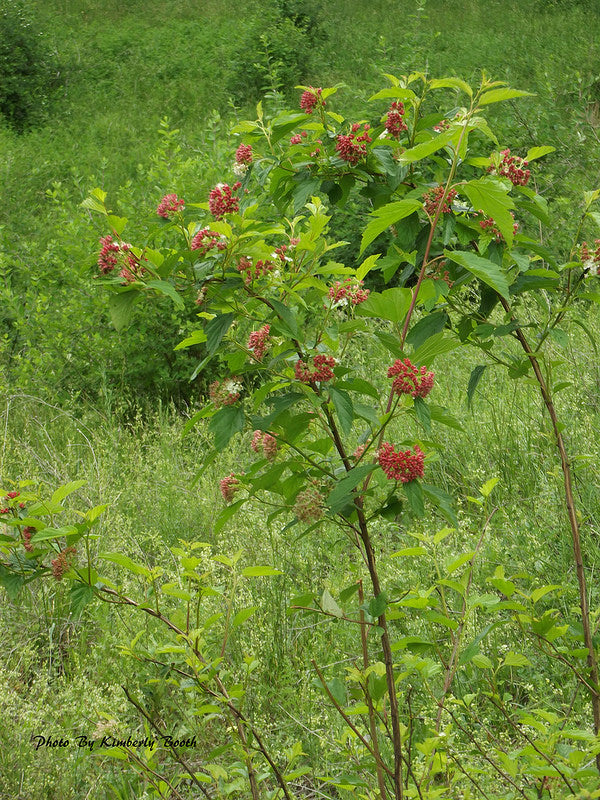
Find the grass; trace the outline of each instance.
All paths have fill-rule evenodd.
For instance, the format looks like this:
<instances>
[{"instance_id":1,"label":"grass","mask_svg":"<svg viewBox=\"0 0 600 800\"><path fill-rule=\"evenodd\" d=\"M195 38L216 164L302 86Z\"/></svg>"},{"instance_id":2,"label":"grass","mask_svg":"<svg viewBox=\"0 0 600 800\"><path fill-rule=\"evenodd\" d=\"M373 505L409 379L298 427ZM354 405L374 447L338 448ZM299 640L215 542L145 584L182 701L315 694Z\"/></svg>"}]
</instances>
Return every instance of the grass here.
<instances>
[{"instance_id":1,"label":"grass","mask_svg":"<svg viewBox=\"0 0 600 800\"><path fill-rule=\"evenodd\" d=\"M134 2L67 0L45 3L33 4L64 69L64 83L45 125L24 135L0 128L2 207L0 222L0 267L3 271L3 443L0 472L7 479L26 475L52 485L83 477L88 483L76 498L81 505L109 502L110 509L99 530L98 549L120 551L151 565L167 563L179 539L209 541L219 553L232 554L242 548L244 563L273 563L285 570L286 578L255 583L240 590L239 604L260 606L251 632L233 643L234 661L253 650L260 658L249 701L282 750L299 732L292 718L304 718L312 733L302 732L304 749L324 770L334 760L341 728L314 688L309 656L339 675L354 641L335 627L285 612L293 596L307 587L319 597L325 587L336 596L355 576L344 550L328 530L318 539L281 534L276 524L267 529L257 508L215 535L212 523L221 502L217 480L245 461L241 444L195 481L207 437L202 427L182 440L183 408L200 403L201 387L186 391L176 410L170 403L172 384L160 405L153 400L173 369L182 381L190 363L169 361L186 321L168 311L153 329L146 316L125 341L111 330L105 305L89 284L99 232L78 205L92 186L102 185L128 217L151 207L167 189L202 197L230 161L234 146L225 138L229 121L252 113L252 103L236 109L230 101L233 68L240 70L240 33L258 26L265 4L253 3L240 21L239 5L228 2ZM520 147L558 142L559 150L543 169L554 216L550 242L564 246L562 227L569 222L581 187L594 188L600 169L594 113L600 18L574 6L555 14L540 14L534 2L429 1L420 12L411 4L379 0L368 5L342 0L318 12L323 36L301 82L323 85L346 83L345 98L359 113L362 103L382 82L380 73L420 69L477 80L480 70L533 93L498 120L506 140ZM106 716L125 726L137 726L137 716L123 706L122 682L143 692L175 722L180 711L172 694L151 696L149 670L123 658L117 649L131 640L142 623L106 607L73 620L65 591L58 584L42 595L32 590L24 603L6 603L0 615L0 632L11 644L3 664L0 702L0 796L15 798L144 797L148 787L133 774L69 750L61 762L49 751L35 754L28 739L41 725L68 731L91 730ZM438 397L464 420L466 435L443 429L441 461L432 466L438 482L459 498L460 531L448 546L453 553L468 549L482 524L468 499L491 476L500 479L494 498L498 507L476 576L483 593L497 565L547 584L562 583L571 561L554 446L535 386L518 392L501 372L487 374L470 412L457 379L475 365L456 352L444 366ZM583 333L576 334L572 351L555 353L566 361L561 378L573 382L558 398L571 450L576 456L576 484L593 576L598 568L598 477L600 410L596 352ZM571 685L552 687L553 671L541 666L528 680L543 687L559 708ZM387 568L386 580L400 587L418 568L397 563ZM399 549L411 544L410 531L382 522L382 536L396 537ZM164 360L148 363L147 353L164 337ZM559 600L562 609L577 602L571 591ZM383 36L381 19L396 22Z\"/></svg>"}]
</instances>

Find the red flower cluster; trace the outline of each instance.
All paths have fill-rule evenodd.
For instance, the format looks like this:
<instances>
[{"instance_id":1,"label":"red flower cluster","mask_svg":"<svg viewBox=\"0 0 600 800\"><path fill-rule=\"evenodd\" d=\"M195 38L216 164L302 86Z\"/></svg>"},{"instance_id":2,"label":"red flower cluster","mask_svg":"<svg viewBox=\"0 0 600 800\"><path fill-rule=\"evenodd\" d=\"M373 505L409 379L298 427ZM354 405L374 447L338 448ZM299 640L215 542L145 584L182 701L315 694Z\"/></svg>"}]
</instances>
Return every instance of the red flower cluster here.
<instances>
[{"instance_id":1,"label":"red flower cluster","mask_svg":"<svg viewBox=\"0 0 600 800\"><path fill-rule=\"evenodd\" d=\"M332 379L334 376L332 369L335 365L335 359L330 356L320 354L313 357L313 367L312 371L304 361L299 359L296 363L295 368L295 378L301 382L308 384L313 384L317 382L326 382Z\"/></svg>"},{"instance_id":2,"label":"red flower cluster","mask_svg":"<svg viewBox=\"0 0 600 800\"><path fill-rule=\"evenodd\" d=\"M164 196L158 205L156 213L160 216L166 219L171 215L177 212L184 207L184 200L179 198L176 194L172 193Z\"/></svg>"},{"instance_id":3,"label":"red flower cluster","mask_svg":"<svg viewBox=\"0 0 600 800\"><path fill-rule=\"evenodd\" d=\"M424 455L418 446L414 446L414 453L409 450L396 452L392 444L384 442L378 452L378 462L388 479L407 483L424 476Z\"/></svg>"},{"instance_id":4,"label":"red flower cluster","mask_svg":"<svg viewBox=\"0 0 600 800\"><path fill-rule=\"evenodd\" d=\"M228 503L232 501L235 494L239 489L240 485L238 480L233 473L220 480L220 490L224 500Z\"/></svg>"},{"instance_id":5,"label":"red flower cluster","mask_svg":"<svg viewBox=\"0 0 600 800\"><path fill-rule=\"evenodd\" d=\"M394 363L388 370L387 377L394 377L392 388L397 395L405 394L409 394L414 398L425 398L429 393L433 387L434 381L434 372L428 371L425 366L415 367L407 357L403 361L398 359Z\"/></svg>"},{"instance_id":6,"label":"red flower cluster","mask_svg":"<svg viewBox=\"0 0 600 800\"><path fill-rule=\"evenodd\" d=\"M444 119L440 121L440 122L433 126L433 130L439 133L445 130L449 129L450 125L449 121L445 119Z\"/></svg>"},{"instance_id":7,"label":"red flower cluster","mask_svg":"<svg viewBox=\"0 0 600 800\"><path fill-rule=\"evenodd\" d=\"M367 300L370 292L368 289L362 289L363 281L353 282L349 276L342 282L336 281L334 285L329 288L328 296L332 300L334 304L340 304L345 305L350 304L355 306Z\"/></svg>"},{"instance_id":8,"label":"red flower cluster","mask_svg":"<svg viewBox=\"0 0 600 800\"><path fill-rule=\"evenodd\" d=\"M267 348L269 341L270 325L266 324L256 331L251 332L247 344L247 348L253 351L254 359L260 362Z\"/></svg>"},{"instance_id":9,"label":"red flower cluster","mask_svg":"<svg viewBox=\"0 0 600 800\"><path fill-rule=\"evenodd\" d=\"M236 151L235 158L236 163L239 164L250 165L253 160L253 154L251 145L240 144Z\"/></svg>"},{"instance_id":10,"label":"red flower cluster","mask_svg":"<svg viewBox=\"0 0 600 800\"><path fill-rule=\"evenodd\" d=\"M361 127L360 123L353 123L350 134L346 135L340 134L337 136L336 149L340 158L348 163L352 166L356 166L361 158L365 158L367 154L366 143L373 142L368 133L370 126L367 122L363 125L363 134L357 135Z\"/></svg>"},{"instance_id":11,"label":"red flower cluster","mask_svg":"<svg viewBox=\"0 0 600 800\"><path fill-rule=\"evenodd\" d=\"M296 497L294 508L295 514L300 521L308 523L315 522L322 518L324 511L323 503L324 498L316 487L312 486L300 492Z\"/></svg>"},{"instance_id":12,"label":"red flower cluster","mask_svg":"<svg viewBox=\"0 0 600 800\"><path fill-rule=\"evenodd\" d=\"M31 542L32 535L35 534L36 530L33 526L29 526L24 527L22 532L23 538L23 545L24 549L28 552L32 552L34 548Z\"/></svg>"},{"instance_id":13,"label":"red flower cluster","mask_svg":"<svg viewBox=\"0 0 600 800\"><path fill-rule=\"evenodd\" d=\"M485 217L478 222L482 230L487 231L495 237L495 240L499 242L504 240L504 237L496 225L495 220L491 217ZM518 223L514 221L513 228L514 235L518 232ZM510 213L514 220L514 214ZM478 213L482 214L485 212L481 211Z\"/></svg>"},{"instance_id":14,"label":"red flower cluster","mask_svg":"<svg viewBox=\"0 0 600 800\"><path fill-rule=\"evenodd\" d=\"M20 495L20 491L12 491L8 493L7 493L3 500L9 500L14 499Z\"/></svg>"},{"instance_id":15,"label":"red flower cluster","mask_svg":"<svg viewBox=\"0 0 600 800\"><path fill-rule=\"evenodd\" d=\"M438 211L441 202L444 195L445 187L442 185L428 190L423 194L424 206L426 212L430 217L434 217ZM439 212L443 214L451 212L451 204L457 195L456 189L450 189Z\"/></svg>"},{"instance_id":16,"label":"red flower cluster","mask_svg":"<svg viewBox=\"0 0 600 800\"><path fill-rule=\"evenodd\" d=\"M588 247L587 242L584 241L581 245L580 254L580 259L583 263L584 269L588 275L598 276L600 273L600 239L596 239L594 243L595 249L591 251Z\"/></svg>"},{"instance_id":17,"label":"red flower cluster","mask_svg":"<svg viewBox=\"0 0 600 800\"><path fill-rule=\"evenodd\" d=\"M99 239L102 246L98 259L98 266L101 273L106 275L114 270L119 264L119 260L121 260L122 265L119 275L124 279L124 283L131 283L139 278L138 270L143 273L146 269L140 266L139 260L131 251L131 245L124 242L114 242L111 235L108 235Z\"/></svg>"},{"instance_id":18,"label":"red flower cluster","mask_svg":"<svg viewBox=\"0 0 600 800\"><path fill-rule=\"evenodd\" d=\"M520 157L510 155L510 149L499 152L502 158L497 167L493 165L487 169L490 172L494 172L503 177L507 177L513 185L525 186L529 181L531 173L527 168L529 162Z\"/></svg>"},{"instance_id":19,"label":"red flower cluster","mask_svg":"<svg viewBox=\"0 0 600 800\"><path fill-rule=\"evenodd\" d=\"M228 246L222 235L206 227L196 233L192 239L190 249L199 251L199 255L202 256L215 247L219 250L224 250Z\"/></svg>"},{"instance_id":20,"label":"red flower cluster","mask_svg":"<svg viewBox=\"0 0 600 800\"><path fill-rule=\"evenodd\" d=\"M403 103L399 101L394 101L391 105L386 118L385 128L390 135L399 140L401 132L408 130L408 127L404 120L405 109Z\"/></svg>"},{"instance_id":21,"label":"red flower cluster","mask_svg":"<svg viewBox=\"0 0 600 800\"><path fill-rule=\"evenodd\" d=\"M3 499L5 502L13 500L20 496L20 491L11 491L6 494ZM10 507L0 508L0 514L5 514L10 513L11 509ZM21 509L25 508L25 503L21 501L18 505Z\"/></svg>"},{"instance_id":22,"label":"red flower cluster","mask_svg":"<svg viewBox=\"0 0 600 800\"><path fill-rule=\"evenodd\" d=\"M239 272L244 274L245 283L248 284L262 276L266 275L273 269L274 265L271 261L267 260L263 261L259 259L253 266L251 259L243 255L239 260L236 268Z\"/></svg>"},{"instance_id":23,"label":"red flower cluster","mask_svg":"<svg viewBox=\"0 0 600 800\"><path fill-rule=\"evenodd\" d=\"M58 581L61 581L64 575L70 567L75 554L76 554L76 547L70 546L61 551L55 559L51 560L52 573L54 578Z\"/></svg>"},{"instance_id":24,"label":"red flower cluster","mask_svg":"<svg viewBox=\"0 0 600 800\"><path fill-rule=\"evenodd\" d=\"M307 133L306 131L303 131L299 134L294 134L290 139L290 144L294 145L301 144L303 138L306 138L308 134Z\"/></svg>"},{"instance_id":25,"label":"red flower cluster","mask_svg":"<svg viewBox=\"0 0 600 800\"><path fill-rule=\"evenodd\" d=\"M312 114L313 110L320 104L324 106L324 102L322 98L322 88L317 88L309 87L309 89L303 92L300 101L300 107L306 114Z\"/></svg>"},{"instance_id":26,"label":"red flower cluster","mask_svg":"<svg viewBox=\"0 0 600 800\"><path fill-rule=\"evenodd\" d=\"M259 430L255 430L253 436L251 446L252 450L257 453L262 449L264 455L269 461L273 461L275 458L277 450L277 442L275 438L268 433Z\"/></svg>"},{"instance_id":27,"label":"red flower cluster","mask_svg":"<svg viewBox=\"0 0 600 800\"><path fill-rule=\"evenodd\" d=\"M230 213L236 213L239 209L239 198L232 193L241 187L241 182L235 182L231 188L228 184L219 183L212 189L209 195L209 209L212 215L218 220L222 219L225 214Z\"/></svg>"},{"instance_id":28,"label":"red flower cluster","mask_svg":"<svg viewBox=\"0 0 600 800\"><path fill-rule=\"evenodd\" d=\"M111 235L108 235L99 239L102 246L98 259L98 266L102 274L107 274L113 270L117 266L118 260L117 254L120 252L120 243L114 242Z\"/></svg>"},{"instance_id":29,"label":"red flower cluster","mask_svg":"<svg viewBox=\"0 0 600 800\"><path fill-rule=\"evenodd\" d=\"M209 395L210 399L217 408L232 405L239 400L242 389L242 385L237 377L232 377L222 382L218 381L213 382L209 388Z\"/></svg>"}]
</instances>

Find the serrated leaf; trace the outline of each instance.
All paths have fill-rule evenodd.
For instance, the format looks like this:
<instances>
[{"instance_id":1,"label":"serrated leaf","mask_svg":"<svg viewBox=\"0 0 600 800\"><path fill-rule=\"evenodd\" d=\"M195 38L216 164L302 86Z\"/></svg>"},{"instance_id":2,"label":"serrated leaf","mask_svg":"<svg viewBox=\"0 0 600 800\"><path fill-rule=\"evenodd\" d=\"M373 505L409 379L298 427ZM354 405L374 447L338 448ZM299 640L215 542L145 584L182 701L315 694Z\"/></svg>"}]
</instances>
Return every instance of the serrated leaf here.
<instances>
[{"instance_id":1,"label":"serrated leaf","mask_svg":"<svg viewBox=\"0 0 600 800\"><path fill-rule=\"evenodd\" d=\"M427 550L421 546L411 547L402 549L391 554L390 557L411 557L423 555L427 555Z\"/></svg>"},{"instance_id":2,"label":"serrated leaf","mask_svg":"<svg viewBox=\"0 0 600 800\"><path fill-rule=\"evenodd\" d=\"M100 559L109 561L118 565L137 575L141 575L148 579L151 579L151 573L148 568L134 561L124 554L113 552L104 552L99 554Z\"/></svg>"},{"instance_id":3,"label":"serrated leaf","mask_svg":"<svg viewBox=\"0 0 600 800\"><path fill-rule=\"evenodd\" d=\"M479 101L479 105L481 106L516 98L527 96L534 96L529 92L520 90L516 90L507 87L503 88L493 89L483 93Z\"/></svg>"},{"instance_id":4,"label":"serrated leaf","mask_svg":"<svg viewBox=\"0 0 600 800\"><path fill-rule=\"evenodd\" d=\"M465 92L469 97L473 97L473 92L470 86L465 81L455 77L448 77L450 78L434 79L429 82L429 87L433 89L444 88L453 88Z\"/></svg>"},{"instance_id":5,"label":"serrated leaf","mask_svg":"<svg viewBox=\"0 0 600 800\"><path fill-rule=\"evenodd\" d=\"M498 265L493 262L474 253L463 251L455 251L445 250L444 255L470 272L476 277L499 293L504 299L509 299L509 287L506 275Z\"/></svg>"},{"instance_id":6,"label":"serrated leaf","mask_svg":"<svg viewBox=\"0 0 600 800\"><path fill-rule=\"evenodd\" d=\"M195 331L189 336L185 339L176 345L174 349L176 351L188 348L192 346L206 342L207 338L205 331L200 329Z\"/></svg>"},{"instance_id":7,"label":"serrated leaf","mask_svg":"<svg viewBox=\"0 0 600 800\"><path fill-rule=\"evenodd\" d=\"M234 313L225 313L217 316L210 320L206 326L205 330L207 350L209 356L213 355L233 322L234 317Z\"/></svg>"},{"instance_id":8,"label":"serrated leaf","mask_svg":"<svg viewBox=\"0 0 600 800\"><path fill-rule=\"evenodd\" d=\"M407 498L409 505L415 516L420 517L424 516L425 511L423 490L418 480L413 480L403 484L402 487Z\"/></svg>"},{"instance_id":9,"label":"serrated leaf","mask_svg":"<svg viewBox=\"0 0 600 800\"><path fill-rule=\"evenodd\" d=\"M158 280L153 280L146 282L145 287L151 288L168 297L172 300L176 307L180 309L184 309L184 304L183 300L172 284L166 281Z\"/></svg>"},{"instance_id":10,"label":"serrated leaf","mask_svg":"<svg viewBox=\"0 0 600 800\"><path fill-rule=\"evenodd\" d=\"M485 370L487 365L479 365L474 367L471 373L468 384L467 391L467 398L468 406L470 407L472 403L474 393L479 382Z\"/></svg>"},{"instance_id":11,"label":"serrated leaf","mask_svg":"<svg viewBox=\"0 0 600 800\"><path fill-rule=\"evenodd\" d=\"M334 387L330 387L329 393L332 401L343 433L347 434L351 431L354 418L354 410L352 400L350 396L347 392Z\"/></svg>"},{"instance_id":12,"label":"serrated leaf","mask_svg":"<svg viewBox=\"0 0 600 800\"><path fill-rule=\"evenodd\" d=\"M399 288L386 289L381 293L375 292L371 292L367 300L358 306L356 312L358 316L374 317L388 320L398 324L404 321L407 312L409 308L412 297L412 293L409 289Z\"/></svg>"},{"instance_id":13,"label":"serrated leaf","mask_svg":"<svg viewBox=\"0 0 600 800\"><path fill-rule=\"evenodd\" d=\"M58 488L53 494L51 500L52 503L59 503L69 495L76 491L88 482L85 480L77 480L68 483Z\"/></svg>"},{"instance_id":14,"label":"serrated leaf","mask_svg":"<svg viewBox=\"0 0 600 800\"><path fill-rule=\"evenodd\" d=\"M425 158L449 144L456 134L456 130L448 130L434 136L430 139L419 144L399 154L398 159L401 163L411 163Z\"/></svg>"},{"instance_id":15,"label":"serrated leaf","mask_svg":"<svg viewBox=\"0 0 600 800\"><path fill-rule=\"evenodd\" d=\"M112 294L109 299L109 313L113 324L115 328L119 333L129 325L132 317L134 305L140 300L140 292L136 290L128 290L128 291Z\"/></svg>"},{"instance_id":16,"label":"serrated leaf","mask_svg":"<svg viewBox=\"0 0 600 800\"><path fill-rule=\"evenodd\" d=\"M512 651L509 651L504 658L501 664L502 667L509 666L513 666L517 667L522 666L531 666L531 662L525 655L516 653Z\"/></svg>"},{"instance_id":17,"label":"serrated leaf","mask_svg":"<svg viewBox=\"0 0 600 800\"><path fill-rule=\"evenodd\" d=\"M483 211L485 215L493 219L509 247L512 246L514 235L514 220L510 212L515 206L514 200L509 196L507 188L498 180L490 177L484 177L461 185L460 192L468 197L475 211Z\"/></svg>"},{"instance_id":18,"label":"serrated leaf","mask_svg":"<svg viewBox=\"0 0 600 800\"><path fill-rule=\"evenodd\" d=\"M355 467L347 473L345 477L340 480L327 498L327 505L333 513L337 513L342 510L345 506L352 502L352 493L355 487L371 473L375 468L375 464L364 465L362 464Z\"/></svg>"},{"instance_id":19,"label":"serrated leaf","mask_svg":"<svg viewBox=\"0 0 600 800\"><path fill-rule=\"evenodd\" d=\"M545 585L534 590L531 594L531 598L534 604L547 594L557 589L561 589L564 588L560 585Z\"/></svg>"},{"instance_id":20,"label":"serrated leaf","mask_svg":"<svg viewBox=\"0 0 600 800\"><path fill-rule=\"evenodd\" d=\"M368 606L368 612L370 616L376 619L384 613L387 606L388 600L387 596L385 592L381 592L377 597L371 599Z\"/></svg>"},{"instance_id":21,"label":"serrated leaf","mask_svg":"<svg viewBox=\"0 0 600 800\"><path fill-rule=\"evenodd\" d=\"M232 406L227 406L220 409L216 413L210 420L208 428L214 436L214 444L217 451L223 451L234 434L243 430L244 422L244 415L242 407Z\"/></svg>"},{"instance_id":22,"label":"serrated leaf","mask_svg":"<svg viewBox=\"0 0 600 800\"><path fill-rule=\"evenodd\" d=\"M243 569L241 574L245 577L258 577L280 575L284 573L280 570L269 566L252 566Z\"/></svg>"},{"instance_id":23,"label":"serrated leaf","mask_svg":"<svg viewBox=\"0 0 600 800\"><path fill-rule=\"evenodd\" d=\"M379 254L373 254L366 259L359 267L356 272L356 279L361 282L371 270L375 267L377 260L382 256Z\"/></svg>"},{"instance_id":24,"label":"serrated leaf","mask_svg":"<svg viewBox=\"0 0 600 800\"><path fill-rule=\"evenodd\" d=\"M430 337L419 347L411 354L411 361L417 365L430 366L436 357L452 350L460 346L460 342L450 336L446 337L443 331Z\"/></svg>"},{"instance_id":25,"label":"serrated leaf","mask_svg":"<svg viewBox=\"0 0 600 800\"><path fill-rule=\"evenodd\" d=\"M451 574L464 565L468 562L472 560L475 554L475 551L472 551L465 553L454 559L446 566L446 570L447 574Z\"/></svg>"},{"instance_id":26,"label":"serrated leaf","mask_svg":"<svg viewBox=\"0 0 600 800\"><path fill-rule=\"evenodd\" d=\"M320 603L321 609L325 612L333 615L339 618L343 618L343 611L337 603L329 591L330 590L325 589L322 595Z\"/></svg>"},{"instance_id":27,"label":"serrated leaf","mask_svg":"<svg viewBox=\"0 0 600 800\"><path fill-rule=\"evenodd\" d=\"M251 617L257 609L255 605L241 610L235 615L232 621L232 627L239 627Z\"/></svg>"},{"instance_id":28,"label":"serrated leaf","mask_svg":"<svg viewBox=\"0 0 600 800\"><path fill-rule=\"evenodd\" d=\"M372 212L370 216L373 219L368 224L363 233L361 241L360 253L382 233L391 226L413 213L422 207L422 202L414 199L406 199L399 201L387 204Z\"/></svg>"}]
</instances>

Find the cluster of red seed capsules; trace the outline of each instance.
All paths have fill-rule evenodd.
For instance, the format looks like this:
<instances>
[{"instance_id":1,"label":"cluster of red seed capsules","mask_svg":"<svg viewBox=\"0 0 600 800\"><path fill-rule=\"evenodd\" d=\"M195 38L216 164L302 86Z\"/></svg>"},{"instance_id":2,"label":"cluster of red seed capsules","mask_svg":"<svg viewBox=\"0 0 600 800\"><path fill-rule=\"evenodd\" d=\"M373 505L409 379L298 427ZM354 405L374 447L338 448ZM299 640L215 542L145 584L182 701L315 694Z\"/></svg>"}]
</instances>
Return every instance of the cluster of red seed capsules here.
<instances>
[{"instance_id":1,"label":"cluster of red seed capsules","mask_svg":"<svg viewBox=\"0 0 600 800\"><path fill-rule=\"evenodd\" d=\"M322 354L317 354L312 360L312 368L304 361L300 359L296 362L295 369L295 376L298 381L307 384L314 384L318 382L322 383L330 380L334 377L333 368L336 362L333 357Z\"/></svg>"},{"instance_id":2,"label":"cluster of red seed capsules","mask_svg":"<svg viewBox=\"0 0 600 800\"><path fill-rule=\"evenodd\" d=\"M502 177L508 178L513 185L525 186L529 181L531 174L530 169L527 169L528 161L518 156L511 156L511 150L507 149L500 152L501 159L497 165L493 164L488 168L488 172L493 172Z\"/></svg>"},{"instance_id":3,"label":"cluster of red seed capsules","mask_svg":"<svg viewBox=\"0 0 600 800\"><path fill-rule=\"evenodd\" d=\"M353 123L350 134L338 134L336 142L336 150L340 158L348 163L352 166L356 166L361 159L366 157L367 153L366 144L372 142L372 139L368 132L370 128L369 123ZM362 134L358 132L362 130Z\"/></svg>"},{"instance_id":4,"label":"cluster of red seed capsules","mask_svg":"<svg viewBox=\"0 0 600 800\"><path fill-rule=\"evenodd\" d=\"M457 195L456 189L450 189L444 199L445 188L442 184L426 191L423 195L424 207L427 214L433 218L438 213L443 214L450 213L452 209L451 205Z\"/></svg>"},{"instance_id":5,"label":"cluster of red seed capsules","mask_svg":"<svg viewBox=\"0 0 600 800\"><path fill-rule=\"evenodd\" d=\"M600 239L596 239L594 242L595 249L591 250L588 246L587 242L582 242L580 250L580 259L583 264L585 272L589 275L596 276L600 275Z\"/></svg>"},{"instance_id":6,"label":"cluster of red seed capsules","mask_svg":"<svg viewBox=\"0 0 600 800\"><path fill-rule=\"evenodd\" d=\"M245 283L248 285L262 276L266 275L273 270L274 264L269 260L257 260L255 265L249 257L243 256L239 260L236 266L237 270L243 275Z\"/></svg>"},{"instance_id":7,"label":"cluster of red seed capsules","mask_svg":"<svg viewBox=\"0 0 600 800\"><path fill-rule=\"evenodd\" d=\"M253 351L253 358L258 361L262 360L270 341L270 324L266 324L259 329L259 330L251 332L247 344L247 348Z\"/></svg>"},{"instance_id":8,"label":"cluster of red seed capsules","mask_svg":"<svg viewBox=\"0 0 600 800\"><path fill-rule=\"evenodd\" d=\"M243 387L241 381L236 377L232 377L223 381L214 381L209 388L209 396L215 407L220 408L220 407L232 405L239 400Z\"/></svg>"},{"instance_id":9,"label":"cluster of red seed capsules","mask_svg":"<svg viewBox=\"0 0 600 800\"><path fill-rule=\"evenodd\" d=\"M209 192L209 210L216 220L220 220L228 213L236 213L239 209L239 198L233 193L242 186L240 182L236 181L231 187L227 184L223 183L219 183Z\"/></svg>"},{"instance_id":10,"label":"cluster of red seed capsules","mask_svg":"<svg viewBox=\"0 0 600 800\"><path fill-rule=\"evenodd\" d=\"M206 227L198 231L193 237L189 248L194 251L198 251L198 255L202 257L212 249L216 247L220 251L227 249L227 242L224 236Z\"/></svg>"},{"instance_id":11,"label":"cluster of red seed capsules","mask_svg":"<svg viewBox=\"0 0 600 800\"><path fill-rule=\"evenodd\" d=\"M334 305L357 305L366 301L370 293L370 289L362 289L363 281L354 281L350 276L342 282L336 281L334 285L329 288L328 295Z\"/></svg>"},{"instance_id":12,"label":"cluster of red seed capsules","mask_svg":"<svg viewBox=\"0 0 600 800\"><path fill-rule=\"evenodd\" d=\"M391 105L386 117L385 127L388 134L397 139L399 139L402 132L406 131L408 127L404 119L405 111L403 103L399 101L394 101Z\"/></svg>"}]
</instances>

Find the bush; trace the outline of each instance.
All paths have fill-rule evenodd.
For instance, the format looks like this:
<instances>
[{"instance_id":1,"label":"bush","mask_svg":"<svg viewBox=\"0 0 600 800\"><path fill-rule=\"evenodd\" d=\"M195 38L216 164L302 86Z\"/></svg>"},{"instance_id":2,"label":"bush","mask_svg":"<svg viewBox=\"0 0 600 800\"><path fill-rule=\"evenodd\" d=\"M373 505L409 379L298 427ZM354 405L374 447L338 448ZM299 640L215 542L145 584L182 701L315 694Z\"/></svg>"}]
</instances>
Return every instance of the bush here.
<instances>
[{"instance_id":1,"label":"bush","mask_svg":"<svg viewBox=\"0 0 600 800\"><path fill-rule=\"evenodd\" d=\"M13 0L0 0L0 112L11 127L20 132L32 127L40 121L59 78L59 71L56 59L34 21L32 12L22 4Z\"/></svg>"}]
</instances>

